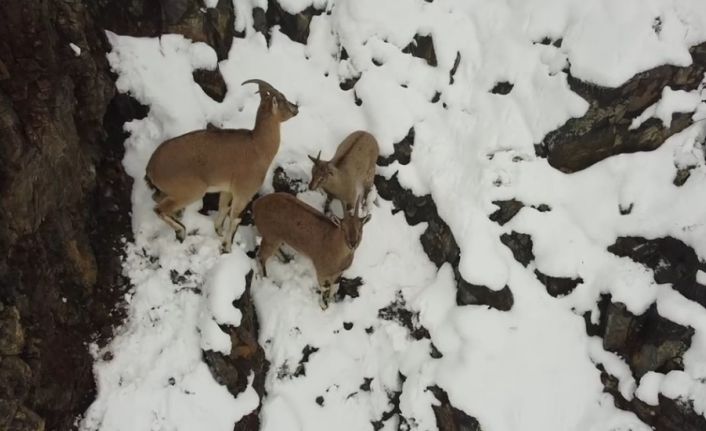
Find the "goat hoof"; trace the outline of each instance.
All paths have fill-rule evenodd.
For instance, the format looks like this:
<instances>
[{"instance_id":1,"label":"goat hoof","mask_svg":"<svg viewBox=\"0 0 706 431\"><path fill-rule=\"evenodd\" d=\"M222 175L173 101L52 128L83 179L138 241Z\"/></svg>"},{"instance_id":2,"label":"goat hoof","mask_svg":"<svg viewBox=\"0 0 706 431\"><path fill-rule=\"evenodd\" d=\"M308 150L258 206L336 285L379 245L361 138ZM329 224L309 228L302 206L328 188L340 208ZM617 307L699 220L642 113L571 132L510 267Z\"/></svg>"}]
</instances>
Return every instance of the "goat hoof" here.
<instances>
[{"instance_id":1,"label":"goat hoof","mask_svg":"<svg viewBox=\"0 0 706 431\"><path fill-rule=\"evenodd\" d=\"M184 231L177 231L176 233L176 237L179 242L182 243L183 243L186 237L186 232Z\"/></svg>"},{"instance_id":2,"label":"goat hoof","mask_svg":"<svg viewBox=\"0 0 706 431\"><path fill-rule=\"evenodd\" d=\"M232 248L231 244L222 243L220 249L221 249L221 253L225 254L226 253L230 253L232 249Z\"/></svg>"},{"instance_id":3,"label":"goat hoof","mask_svg":"<svg viewBox=\"0 0 706 431\"><path fill-rule=\"evenodd\" d=\"M324 292L321 292L321 294L319 298L319 303L320 307L323 311L327 309L329 305L328 294L325 290Z\"/></svg>"}]
</instances>

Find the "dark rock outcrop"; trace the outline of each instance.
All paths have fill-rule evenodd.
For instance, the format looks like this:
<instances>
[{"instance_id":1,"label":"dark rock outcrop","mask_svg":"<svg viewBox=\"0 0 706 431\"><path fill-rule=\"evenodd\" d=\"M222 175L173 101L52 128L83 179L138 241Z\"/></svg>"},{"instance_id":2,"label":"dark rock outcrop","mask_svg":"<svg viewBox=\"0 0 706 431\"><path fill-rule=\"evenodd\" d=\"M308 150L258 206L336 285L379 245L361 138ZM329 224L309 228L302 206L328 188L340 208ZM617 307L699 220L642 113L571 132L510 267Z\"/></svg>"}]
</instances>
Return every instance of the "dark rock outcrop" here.
<instances>
[{"instance_id":1,"label":"dark rock outcrop","mask_svg":"<svg viewBox=\"0 0 706 431\"><path fill-rule=\"evenodd\" d=\"M114 308L127 285L121 274L120 252L122 239L130 239L129 219L120 216L128 212L130 183L121 167L122 145L113 147L104 127L116 113L107 109L114 91L105 56L107 44L90 7L81 1L27 2L11 0L0 4L0 62L3 72L0 81L0 129L4 138L0 149L0 182L5 192L0 199L0 252L5 258L0 263L0 305L3 309L0 362L4 381L13 381L0 395L0 423L13 430L70 429L76 416L86 408L93 395L92 360L85 343L105 340L122 316ZM80 56L75 54L68 44L73 43L81 49Z\"/></svg>"},{"instance_id":2,"label":"dark rock outcrop","mask_svg":"<svg viewBox=\"0 0 706 431\"><path fill-rule=\"evenodd\" d=\"M696 280L696 275L699 269L706 269L706 264L700 263L694 250L681 241L671 237L658 238L649 240L641 237L619 237L614 244L608 247L608 251L622 257L628 257L634 261L642 264L654 271L654 280L658 283L670 283L681 295L706 307L706 286L699 284Z\"/></svg>"},{"instance_id":3,"label":"dark rock outcrop","mask_svg":"<svg viewBox=\"0 0 706 431\"><path fill-rule=\"evenodd\" d=\"M259 328L257 318L250 294L250 290L253 273L251 270L246 277L246 288L244 294L232 304L242 312L241 324L237 327L223 326L222 329L229 334L231 342L231 352L227 355L211 351L204 351L204 358L217 382L227 387L232 394L236 395L246 389L248 379L251 373L254 373L253 386L261 400L265 393L264 383L269 364L265 357L264 352L258 343L257 335ZM259 430L259 408L242 418L235 426L235 430Z\"/></svg>"},{"instance_id":4,"label":"dark rock outcrop","mask_svg":"<svg viewBox=\"0 0 706 431\"><path fill-rule=\"evenodd\" d=\"M619 408L633 412L644 422L650 426L656 431L700 431L706 429L706 418L699 414L695 413L692 403L684 400L668 398L659 393L658 398L658 405L654 406L645 403L636 397L629 401L622 396L618 388L619 380L606 372L603 368L599 367L605 392L609 393L614 397L615 405Z\"/></svg>"},{"instance_id":5,"label":"dark rock outcrop","mask_svg":"<svg viewBox=\"0 0 706 431\"><path fill-rule=\"evenodd\" d=\"M434 67L438 65L432 35L423 35L417 34L411 43L402 50L402 52L410 54L421 59L425 60L428 65ZM452 72L451 76L453 76Z\"/></svg>"},{"instance_id":6,"label":"dark rock outcrop","mask_svg":"<svg viewBox=\"0 0 706 431\"><path fill-rule=\"evenodd\" d=\"M490 91L492 94L505 95L509 94L512 90L514 88L514 84L511 83L507 81L503 81L495 84L495 85Z\"/></svg>"},{"instance_id":7,"label":"dark rock outcrop","mask_svg":"<svg viewBox=\"0 0 706 431\"><path fill-rule=\"evenodd\" d=\"M588 335L599 336L603 339L603 347L623 357L629 365L633 375L637 380L649 371L664 373L674 370L683 370L683 355L690 347L694 329L677 324L659 315L655 303L646 312L638 316L628 312L624 304L612 302L610 295L603 295L599 304L600 320L597 325L591 324L588 313L585 316ZM634 412L640 419L658 431L691 431L702 430L706 424L706 419L695 411L693 405L682 400L673 400L660 394L657 406L651 406L641 401L636 397L629 401L620 394L617 378L608 374L600 365L599 367L605 391L613 395L616 407Z\"/></svg>"},{"instance_id":8,"label":"dark rock outcrop","mask_svg":"<svg viewBox=\"0 0 706 431\"><path fill-rule=\"evenodd\" d=\"M653 118L648 120L635 130L629 130L632 120L660 99L664 87L668 86L675 90L691 90L697 88L701 82L706 71L706 43L690 48L693 64L687 67L663 65L636 75L618 88L608 88L581 81L569 73L568 82L571 89L590 103L589 111L582 117L570 119L562 126L546 135L542 143L537 148L538 155L547 157L550 164L564 172L575 172L613 155L641 151L648 151L656 149L669 137L691 125L691 114L674 114L670 128L664 127L660 120Z\"/></svg>"},{"instance_id":9,"label":"dark rock outcrop","mask_svg":"<svg viewBox=\"0 0 706 431\"><path fill-rule=\"evenodd\" d=\"M270 31L273 26L279 26L279 31L288 36L292 40L306 45L309 34L312 17L322 14L325 10L320 10L310 6L296 14L291 14L283 9L276 0L268 0L267 11L263 11L260 7L253 10L253 18L255 30L263 33L268 41L270 40Z\"/></svg>"},{"instance_id":10,"label":"dark rock outcrop","mask_svg":"<svg viewBox=\"0 0 706 431\"><path fill-rule=\"evenodd\" d=\"M575 289L577 285L583 283L583 279L581 278L555 277L544 274L538 270L535 270L535 274L537 278L545 287L550 295L554 297L559 297L567 295Z\"/></svg>"},{"instance_id":11,"label":"dark rock outcrop","mask_svg":"<svg viewBox=\"0 0 706 431\"><path fill-rule=\"evenodd\" d=\"M516 260L526 267L530 262L534 260L533 248L533 244L531 236L526 234L513 231L510 233L502 234L500 238L501 242L511 250L515 259Z\"/></svg>"},{"instance_id":12,"label":"dark rock outcrop","mask_svg":"<svg viewBox=\"0 0 706 431\"><path fill-rule=\"evenodd\" d=\"M147 110L126 95L115 96L113 78L104 55L109 49L103 29L136 36L157 36L165 32L176 32L213 46L221 59L226 57L233 37L233 7L231 1L221 0L217 8L201 11L202 4L195 0L164 2L153 0L125 2L116 0L71 0L39 2L7 1L0 4L0 129L3 139L0 148L0 184L5 192L0 197L0 252L6 258L0 261L0 417L0 429L22 430L72 430L75 419L94 399L93 361L85 345L90 342L105 343L112 335L112 328L123 319L119 301L129 285L122 273L121 255L124 242L131 240L130 197L132 182L122 167L124 133L121 126L126 120L143 117ZM81 48L78 55L68 44ZM249 303L241 307L247 313Z\"/></svg>"},{"instance_id":13,"label":"dark rock outcrop","mask_svg":"<svg viewBox=\"0 0 706 431\"><path fill-rule=\"evenodd\" d=\"M599 335L603 340L603 348L618 354L626 360L637 380L649 371L664 373L674 370L683 370L682 356L691 345L691 340L695 329L682 326L667 319L658 314L656 305L650 306L644 314L635 315L628 311L624 304L612 302L610 295L604 295L599 303L600 319L598 325L591 325L587 322L589 335Z\"/></svg>"},{"instance_id":14,"label":"dark rock outcrop","mask_svg":"<svg viewBox=\"0 0 706 431\"><path fill-rule=\"evenodd\" d=\"M439 405L432 406L436 419L437 426L440 431L481 431L480 423L473 417L452 405L449 400L448 395L443 389L438 386L432 386L427 389L432 392L439 402Z\"/></svg>"}]
</instances>

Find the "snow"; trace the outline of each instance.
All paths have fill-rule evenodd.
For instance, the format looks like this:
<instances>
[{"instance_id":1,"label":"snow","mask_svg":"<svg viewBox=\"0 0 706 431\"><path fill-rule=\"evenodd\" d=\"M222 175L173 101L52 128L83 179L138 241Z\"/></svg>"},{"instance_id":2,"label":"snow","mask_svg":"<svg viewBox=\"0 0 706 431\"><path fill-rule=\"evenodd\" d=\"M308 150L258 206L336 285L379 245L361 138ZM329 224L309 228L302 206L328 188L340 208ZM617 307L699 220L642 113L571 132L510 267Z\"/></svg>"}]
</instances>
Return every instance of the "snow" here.
<instances>
[{"instance_id":1,"label":"snow","mask_svg":"<svg viewBox=\"0 0 706 431\"><path fill-rule=\"evenodd\" d=\"M695 111L706 97L706 93L703 89L699 89L689 92L682 90L673 90L668 86L663 89L661 99L654 105L647 109L638 117L633 120L630 129L636 129L647 119L651 117L659 118L663 124L667 128L671 126L672 116L675 113L687 113Z\"/></svg>"},{"instance_id":2,"label":"snow","mask_svg":"<svg viewBox=\"0 0 706 431\"><path fill-rule=\"evenodd\" d=\"M389 394L400 392L399 411L420 430L436 430L431 385L445 389L453 405L479 420L484 430L648 430L634 414L618 410L601 384L598 363L618 379L621 395L654 404L659 394L689 401L700 414L706 413L706 312L666 284L655 284L651 269L606 251L618 236L675 237L693 248L702 261L706 259L706 223L704 143L706 123L698 122L670 138L656 151L614 156L574 175L563 174L535 155L533 145L569 119L585 114L589 104L569 89L563 69L570 64L573 76L607 86L618 86L635 74L662 64L689 65L688 47L706 40L706 8L697 0L630 0L426 1L418 0L282 0L281 7L293 14L312 5L332 12L313 17L306 46L273 29L270 44L252 28L252 8L267 8L265 0L235 1L236 30L246 33L219 64L212 48L177 35L141 39L107 33L112 49L107 58L118 76L117 87L151 108L146 118L129 122L124 167L135 180L132 199L134 242L128 245L125 272L134 287L128 298L128 318L108 347L93 347L98 395L82 421L82 430L228 430L261 402L260 418L262 430L365 430L392 408ZM211 215L200 215L197 203L186 209L183 221L190 233L183 244L175 242L173 231L153 214L151 192L142 179L149 156L163 140L212 124L224 127L252 127L259 99L253 87L240 84L251 77L267 80L301 108L298 115L281 126L281 146L260 192L271 192L272 169L282 165L291 177L308 180L310 165L307 154L333 155L339 142L353 130L366 129L377 137L383 157L414 127L415 141L410 164L378 168L386 178L397 172L400 183L418 195L430 194L461 249L459 271L466 281L496 290L509 286L515 301L507 313L483 306L457 306L453 271L448 263L437 269L424 254L419 238L427 225L410 226L388 201L375 197L361 244L345 276L364 280L358 296L319 309L311 263L301 255L286 264L272 258L265 279L245 252L255 249L258 237L252 227L240 227L232 254L220 255ZM681 371L647 374L637 383L624 359L603 349L601 340L586 334L583 313L598 321L597 300L606 292L636 315L655 303L661 316L696 330ZM267 396L260 401L252 386L236 397L216 382L203 361L202 349L229 354L232 340L220 327L240 325L241 312L232 305L245 291L245 275L254 270L250 291L257 310L260 343L271 366L265 382ZM654 116L668 125L673 112L693 112L695 121L706 117L702 92L664 89L661 100L636 118L634 125ZM192 79L193 70L219 69L229 90L221 104L210 99ZM411 337L408 330L379 312L395 302L416 313L431 339ZM532 235L534 259L525 269L498 238L511 230ZM560 298L550 297L533 272L583 280L572 293ZM401 52L417 34L433 36L438 67ZM492 201L515 198L528 205L502 227L487 218L497 208ZM678 168L691 167L689 179L679 188L672 183ZM323 195L304 191L298 197L321 208ZM502 80L515 85L507 96L489 93ZM352 90L342 91L339 82L360 77ZM563 39L560 47L538 43L545 37ZM450 84L450 71L458 54L461 60ZM384 422L383 429L396 429L396 417ZM344 46L350 58L340 61L339 44ZM529 206L547 204L552 211L540 212ZM432 344L442 357L431 357Z\"/></svg>"},{"instance_id":3,"label":"snow","mask_svg":"<svg viewBox=\"0 0 706 431\"><path fill-rule=\"evenodd\" d=\"M698 270L696 276L696 280L699 284L706 285L706 271Z\"/></svg>"},{"instance_id":4,"label":"snow","mask_svg":"<svg viewBox=\"0 0 706 431\"><path fill-rule=\"evenodd\" d=\"M80 47L73 43L69 43L69 46L74 53L74 54L76 57L80 56L82 51Z\"/></svg>"}]
</instances>

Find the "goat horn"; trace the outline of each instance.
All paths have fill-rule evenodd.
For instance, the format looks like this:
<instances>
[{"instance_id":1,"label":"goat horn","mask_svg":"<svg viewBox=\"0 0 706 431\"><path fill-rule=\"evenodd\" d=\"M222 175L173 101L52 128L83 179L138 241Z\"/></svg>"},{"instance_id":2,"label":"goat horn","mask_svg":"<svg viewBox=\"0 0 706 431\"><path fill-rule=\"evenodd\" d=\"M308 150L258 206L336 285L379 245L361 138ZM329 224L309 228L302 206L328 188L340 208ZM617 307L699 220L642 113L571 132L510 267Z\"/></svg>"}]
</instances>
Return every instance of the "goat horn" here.
<instances>
[{"instance_id":1,"label":"goat horn","mask_svg":"<svg viewBox=\"0 0 706 431\"><path fill-rule=\"evenodd\" d=\"M253 83L258 85L262 92L263 88L279 95L281 95L282 94L271 85L265 81L260 79L250 79L245 81L240 85L250 84L248 83Z\"/></svg>"},{"instance_id":2,"label":"goat horn","mask_svg":"<svg viewBox=\"0 0 706 431\"><path fill-rule=\"evenodd\" d=\"M316 160L317 162L320 161L321 150L320 150L317 155Z\"/></svg>"}]
</instances>

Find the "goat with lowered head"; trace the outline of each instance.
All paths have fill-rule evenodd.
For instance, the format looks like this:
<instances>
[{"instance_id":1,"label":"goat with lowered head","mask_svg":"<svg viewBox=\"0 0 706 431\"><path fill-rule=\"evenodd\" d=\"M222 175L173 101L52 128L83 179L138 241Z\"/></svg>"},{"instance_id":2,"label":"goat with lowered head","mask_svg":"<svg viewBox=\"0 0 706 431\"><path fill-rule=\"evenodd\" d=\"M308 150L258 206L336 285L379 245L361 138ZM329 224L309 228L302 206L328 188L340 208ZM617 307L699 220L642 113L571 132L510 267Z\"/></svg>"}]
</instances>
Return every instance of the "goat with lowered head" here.
<instances>
[{"instance_id":1,"label":"goat with lowered head","mask_svg":"<svg viewBox=\"0 0 706 431\"><path fill-rule=\"evenodd\" d=\"M254 83L258 85L261 99L253 129L210 129L194 131L165 141L152 154L146 169L146 179L153 188L157 189L155 213L176 231L177 238L181 241L186 237L186 227L176 218L176 213L188 205L200 199L208 192L220 192L219 209L215 222L216 230L222 237L222 249L230 252L233 237L240 221L239 215L261 186L271 163L278 150L280 142L280 123L298 114L298 107L267 82L257 79L249 79L242 84Z\"/></svg>"},{"instance_id":2,"label":"goat with lowered head","mask_svg":"<svg viewBox=\"0 0 706 431\"><path fill-rule=\"evenodd\" d=\"M318 282L321 292L321 307L326 309L335 292L333 286L343 271L351 265L355 251L361 241L363 225L369 220L370 216L358 217L358 212L360 205L356 204L354 212L345 211L342 219L328 217L314 208L287 193L273 193L259 198L252 204L254 222L262 238L259 251L259 259L265 276L267 259L285 243L300 253L310 258L315 268Z\"/></svg>"},{"instance_id":3,"label":"goat with lowered head","mask_svg":"<svg viewBox=\"0 0 706 431\"><path fill-rule=\"evenodd\" d=\"M355 131L346 137L339 145L333 158L328 161L320 160L321 151L316 158L308 156L313 163L309 187L312 191L321 188L328 194L327 207L332 196L338 199L344 204L344 210L351 210L361 196L363 202L373 185L376 163L380 151L376 140L373 135L365 131Z\"/></svg>"}]
</instances>

